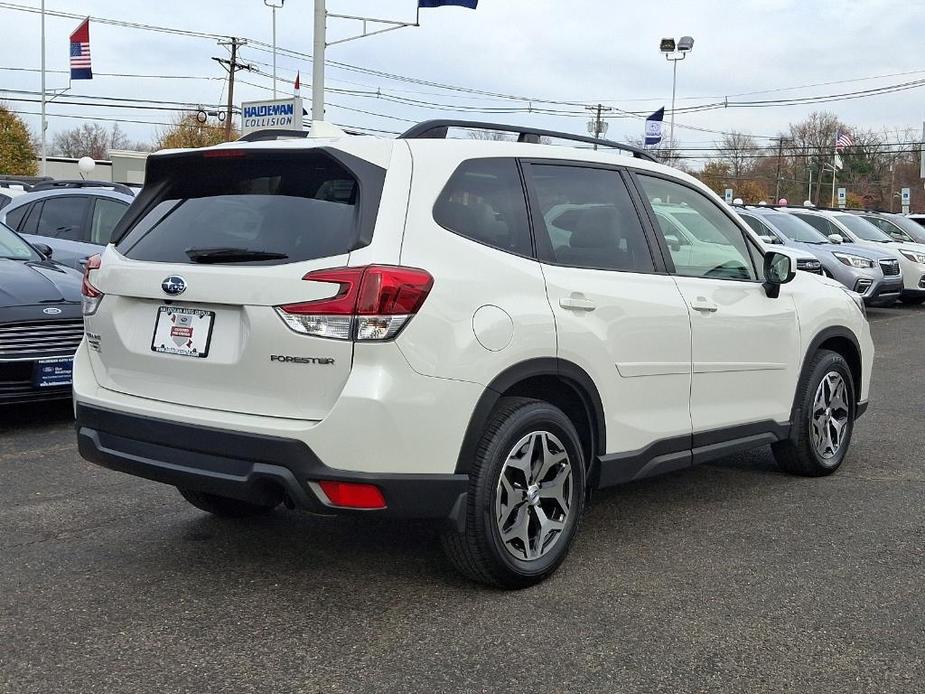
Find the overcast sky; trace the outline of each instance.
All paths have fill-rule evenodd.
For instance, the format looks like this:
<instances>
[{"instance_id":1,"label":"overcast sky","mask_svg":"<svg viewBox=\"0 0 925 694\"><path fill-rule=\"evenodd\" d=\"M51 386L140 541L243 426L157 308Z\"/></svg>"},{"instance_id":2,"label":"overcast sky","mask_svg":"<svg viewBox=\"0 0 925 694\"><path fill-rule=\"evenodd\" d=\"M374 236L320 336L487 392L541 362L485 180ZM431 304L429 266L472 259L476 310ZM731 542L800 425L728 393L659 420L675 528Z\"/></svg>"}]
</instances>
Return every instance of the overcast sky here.
<instances>
[{"instance_id":1,"label":"overcast sky","mask_svg":"<svg viewBox=\"0 0 925 694\"><path fill-rule=\"evenodd\" d=\"M770 99L849 92L925 78L925 60L921 46L922 10L919 2L876 0L857 2L818 0L740 0L734 3L685 0L635 2L592 0L481 0L478 11L456 8L421 10L421 26L328 48L328 59L430 81L537 99L593 103L600 102L629 111L651 111L671 101L671 67L657 51L661 36L694 36L695 50L678 67L678 107L728 100ZM211 57L227 55L214 41L91 23L94 80L73 83L71 94L214 103L225 99L224 71ZM47 0L47 9L240 37L271 42L271 13L260 0ZM423 119L462 115L453 106L528 108L530 103L478 97L424 85L393 81L329 66L327 86L341 89L380 90L386 94L452 106L440 110L342 94L329 94L328 119L338 123L398 132ZM865 128L922 128L924 88L829 104L710 111L679 116L676 123L714 130L736 129L770 137L815 110L832 110L848 123ZM40 67L39 16L3 8L0 2L0 89L39 91L40 74L7 69ZM170 118L166 111L51 105L50 134L84 122L59 115L116 117L133 140L152 141L157 123ZM311 53L313 0L288 0L278 14L278 45ZM328 11L414 20L416 0L328 0ZM586 132L585 115L489 114L467 113L466 117ZM47 18L48 70L68 69L68 37L78 21L51 17ZM269 98L270 78L241 71L234 101ZM301 70L303 87L311 83L309 62L279 57L280 90L290 91L296 70ZM608 137L622 139L641 136L643 121L626 117L612 120ZM676 126L676 137L684 147L708 146L719 136ZM270 54L246 46L241 56L269 74ZM329 23L329 40L348 35L359 25L332 19ZM204 79L108 77L101 73L190 76ZM49 74L49 89L68 86L66 72ZM780 88L880 76L891 76L784 91ZM39 104L8 101L19 112L38 112ZM9 0L14 4L38 6L38 0ZM26 115L29 125L38 130L38 116ZM576 106L545 106L574 111ZM14 96L0 90L0 99Z\"/></svg>"}]
</instances>

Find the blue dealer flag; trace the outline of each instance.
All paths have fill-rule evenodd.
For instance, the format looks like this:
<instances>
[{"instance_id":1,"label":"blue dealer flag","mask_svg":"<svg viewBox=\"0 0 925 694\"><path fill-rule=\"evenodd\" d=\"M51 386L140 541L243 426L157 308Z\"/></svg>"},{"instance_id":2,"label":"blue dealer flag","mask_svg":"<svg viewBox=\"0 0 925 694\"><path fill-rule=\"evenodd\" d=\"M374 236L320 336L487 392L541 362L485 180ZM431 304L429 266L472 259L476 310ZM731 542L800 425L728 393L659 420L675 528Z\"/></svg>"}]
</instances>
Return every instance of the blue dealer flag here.
<instances>
[{"instance_id":1,"label":"blue dealer flag","mask_svg":"<svg viewBox=\"0 0 925 694\"><path fill-rule=\"evenodd\" d=\"M458 6L468 8L473 10L477 8L478 0L419 0L418 4L419 8L434 8L446 6Z\"/></svg>"},{"instance_id":2,"label":"blue dealer flag","mask_svg":"<svg viewBox=\"0 0 925 694\"><path fill-rule=\"evenodd\" d=\"M645 138L644 143L646 146L658 144L662 138L662 127L665 108L663 107L648 117L645 122Z\"/></svg>"}]
</instances>

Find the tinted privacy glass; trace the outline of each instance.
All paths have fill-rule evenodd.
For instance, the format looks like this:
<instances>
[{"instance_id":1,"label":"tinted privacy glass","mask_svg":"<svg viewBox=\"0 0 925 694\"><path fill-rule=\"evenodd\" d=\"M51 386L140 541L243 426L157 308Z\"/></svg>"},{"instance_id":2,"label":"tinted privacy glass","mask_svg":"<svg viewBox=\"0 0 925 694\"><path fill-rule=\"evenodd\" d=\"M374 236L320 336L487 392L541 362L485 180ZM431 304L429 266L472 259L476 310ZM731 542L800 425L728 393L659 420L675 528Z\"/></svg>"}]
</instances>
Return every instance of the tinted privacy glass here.
<instances>
[{"instance_id":1,"label":"tinted privacy glass","mask_svg":"<svg viewBox=\"0 0 925 694\"><path fill-rule=\"evenodd\" d=\"M751 280L757 277L743 231L714 203L704 195L684 185L652 176L640 175L638 179L658 219L665 218L672 222L671 227L660 221L658 229L663 235L678 274L687 276Z\"/></svg>"},{"instance_id":2,"label":"tinted privacy glass","mask_svg":"<svg viewBox=\"0 0 925 694\"><path fill-rule=\"evenodd\" d=\"M90 243L104 245L108 244L113 230L127 208L126 204L119 201L97 197L91 222Z\"/></svg>"},{"instance_id":3,"label":"tinted privacy glass","mask_svg":"<svg viewBox=\"0 0 925 694\"><path fill-rule=\"evenodd\" d=\"M131 259L178 263L223 261L214 254L207 260L208 251L225 251L237 253L237 257L225 257L224 262L275 264L342 255L356 248L359 236L360 185L352 173L330 155L319 150L281 155L258 152L240 156L215 157L184 156L175 163L176 168L148 202L147 211L118 242L119 251ZM273 254L273 258L257 259L260 254Z\"/></svg>"},{"instance_id":4,"label":"tinted privacy glass","mask_svg":"<svg viewBox=\"0 0 925 694\"><path fill-rule=\"evenodd\" d=\"M83 240L85 218L89 201L88 197L63 196L55 198L46 199L42 207L35 233L39 235L63 239L79 241Z\"/></svg>"},{"instance_id":5,"label":"tinted privacy glass","mask_svg":"<svg viewBox=\"0 0 925 694\"><path fill-rule=\"evenodd\" d=\"M499 249L522 255L532 255L525 200L521 181L515 160L508 158L492 158L467 161L461 164L447 183L434 208L434 219L441 226L462 236Z\"/></svg>"},{"instance_id":6,"label":"tinted privacy glass","mask_svg":"<svg viewBox=\"0 0 925 694\"><path fill-rule=\"evenodd\" d=\"M655 269L651 254L636 210L620 173L612 170L556 165L531 165L528 170L539 211L536 217L537 234L545 232L551 251L550 261L569 266L627 271L651 272Z\"/></svg>"},{"instance_id":7,"label":"tinted privacy glass","mask_svg":"<svg viewBox=\"0 0 925 694\"><path fill-rule=\"evenodd\" d=\"M21 223L30 206L28 205L24 205L13 210L9 211L6 217L6 224L10 227L17 230L21 229Z\"/></svg>"}]
</instances>

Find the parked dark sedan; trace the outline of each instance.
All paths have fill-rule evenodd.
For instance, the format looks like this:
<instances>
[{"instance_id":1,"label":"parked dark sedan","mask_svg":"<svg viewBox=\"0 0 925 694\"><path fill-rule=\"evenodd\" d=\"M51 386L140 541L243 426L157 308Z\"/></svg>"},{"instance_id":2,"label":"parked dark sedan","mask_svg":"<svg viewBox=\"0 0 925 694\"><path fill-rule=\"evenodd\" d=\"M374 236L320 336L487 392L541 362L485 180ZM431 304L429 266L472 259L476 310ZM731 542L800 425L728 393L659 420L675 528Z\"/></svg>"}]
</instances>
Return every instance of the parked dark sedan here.
<instances>
[{"instance_id":1,"label":"parked dark sedan","mask_svg":"<svg viewBox=\"0 0 925 694\"><path fill-rule=\"evenodd\" d=\"M73 355L83 336L80 289L82 278L79 272L55 262L50 258L51 250L42 244L31 245L5 225L0 224L0 405L22 402L70 397Z\"/></svg>"}]
</instances>

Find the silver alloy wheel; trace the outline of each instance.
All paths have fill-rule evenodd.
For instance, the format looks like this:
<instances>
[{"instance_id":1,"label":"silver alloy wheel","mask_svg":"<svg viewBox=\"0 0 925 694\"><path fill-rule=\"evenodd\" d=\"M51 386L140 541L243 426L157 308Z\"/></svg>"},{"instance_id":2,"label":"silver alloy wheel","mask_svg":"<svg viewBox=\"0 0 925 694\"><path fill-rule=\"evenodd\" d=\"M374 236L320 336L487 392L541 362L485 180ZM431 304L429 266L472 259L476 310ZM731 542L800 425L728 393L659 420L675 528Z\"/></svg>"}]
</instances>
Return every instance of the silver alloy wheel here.
<instances>
[{"instance_id":1,"label":"silver alloy wheel","mask_svg":"<svg viewBox=\"0 0 925 694\"><path fill-rule=\"evenodd\" d=\"M824 376L817 389L814 400L811 418L811 437L816 451L823 460L829 460L837 456L848 433L850 412L847 395L847 385L841 374L835 371L830 371Z\"/></svg>"},{"instance_id":2,"label":"silver alloy wheel","mask_svg":"<svg viewBox=\"0 0 925 694\"><path fill-rule=\"evenodd\" d=\"M555 545L565 528L573 500L572 463L562 442L552 433L545 431L535 431L520 439L508 455L501 470L495 496L495 516L501 539L510 554L520 560L536 560L546 555Z\"/></svg>"}]
</instances>

